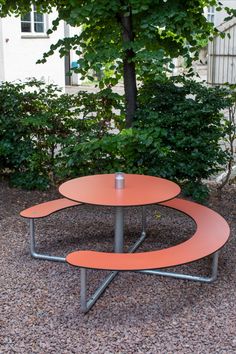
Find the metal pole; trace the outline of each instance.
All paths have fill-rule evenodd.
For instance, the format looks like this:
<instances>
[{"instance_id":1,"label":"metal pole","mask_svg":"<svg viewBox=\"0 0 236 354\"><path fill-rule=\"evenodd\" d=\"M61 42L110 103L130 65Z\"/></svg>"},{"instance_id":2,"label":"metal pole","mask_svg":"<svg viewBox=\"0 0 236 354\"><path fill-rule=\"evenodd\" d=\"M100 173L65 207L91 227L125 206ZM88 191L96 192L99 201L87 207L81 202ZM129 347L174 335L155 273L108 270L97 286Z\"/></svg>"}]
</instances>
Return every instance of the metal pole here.
<instances>
[{"instance_id":1,"label":"metal pole","mask_svg":"<svg viewBox=\"0 0 236 354\"><path fill-rule=\"evenodd\" d=\"M92 296L90 297L86 304L86 307L83 306L82 309L83 312L88 312L95 303L99 298L111 282L118 273L118 271L112 271L105 279L101 284L96 290ZM81 301L81 305L82 307L82 303Z\"/></svg>"},{"instance_id":2,"label":"metal pole","mask_svg":"<svg viewBox=\"0 0 236 354\"><path fill-rule=\"evenodd\" d=\"M142 206L142 236L145 236L146 234L146 207L144 206Z\"/></svg>"},{"instance_id":3,"label":"metal pole","mask_svg":"<svg viewBox=\"0 0 236 354\"><path fill-rule=\"evenodd\" d=\"M164 271L158 270L144 270L142 271L138 271L138 272L147 274L164 276L179 279L195 281L206 282L211 282L212 280L210 278L206 277L197 276L186 274L177 273Z\"/></svg>"},{"instance_id":4,"label":"metal pole","mask_svg":"<svg viewBox=\"0 0 236 354\"><path fill-rule=\"evenodd\" d=\"M82 268L80 269L81 273L80 280L81 284L80 295L81 309L83 313L87 312L87 304L86 300L87 296L87 284L86 269L84 268Z\"/></svg>"},{"instance_id":5,"label":"metal pole","mask_svg":"<svg viewBox=\"0 0 236 354\"><path fill-rule=\"evenodd\" d=\"M217 277L218 267L219 251L217 252L215 252L212 257L213 257L212 262L212 278L211 276L212 281L216 280Z\"/></svg>"},{"instance_id":6,"label":"metal pole","mask_svg":"<svg viewBox=\"0 0 236 354\"><path fill-rule=\"evenodd\" d=\"M35 226L34 219L30 219L29 221L30 229L30 249L31 255L33 258L45 260L54 261L65 262L65 257L52 256L50 255L37 253L36 250L35 231Z\"/></svg>"},{"instance_id":7,"label":"metal pole","mask_svg":"<svg viewBox=\"0 0 236 354\"><path fill-rule=\"evenodd\" d=\"M146 237L146 233L143 233L143 231L140 237L128 251L128 253L132 253L136 251L137 248L138 250L138 248L145 239Z\"/></svg>"},{"instance_id":8,"label":"metal pole","mask_svg":"<svg viewBox=\"0 0 236 354\"><path fill-rule=\"evenodd\" d=\"M35 228L34 219L29 219L30 235L30 249L32 257L36 252L35 251Z\"/></svg>"},{"instance_id":9,"label":"metal pole","mask_svg":"<svg viewBox=\"0 0 236 354\"><path fill-rule=\"evenodd\" d=\"M86 269L82 268L81 269L81 309L84 313L88 312L105 290L118 273L118 271L113 271L108 275L90 298L86 301L87 294L86 291ZM119 210L116 209L116 216L115 239L115 252L122 252L123 248L123 233L124 221L123 208L119 206ZM131 253L135 251L145 239L146 235L145 228L146 230L146 218L145 207L142 210L142 232L140 237L130 249L129 249L128 253Z\"/></svg>"},{"instance_id":10,"label":"metal pole","mask_svg":"<svg viewBox=\"0 0 236 354\"><path fill-rule=\"evenodd\" d=\"M184 274L159 270L145 270L137 271L137 272L154 275L158 275L170 277L180 279L186 280L197 281L205 283L210 283L216 280L217 276L218 263L219 251L215 253L214 253L212 257L211 274L210 276L197 276L188 274Z\"/></svg>"},{"instance_id":11,"label":"metal pole","mask_svg":"<svg viewBox=\"0 0 236 354\"><path fill-rule=\"evenodd\" d=\"M124 211L123 207L116 207L115 216L115 245L114 249L115 253L121 253L123 252L124 236Z\"/></svg>"}]
</instances>

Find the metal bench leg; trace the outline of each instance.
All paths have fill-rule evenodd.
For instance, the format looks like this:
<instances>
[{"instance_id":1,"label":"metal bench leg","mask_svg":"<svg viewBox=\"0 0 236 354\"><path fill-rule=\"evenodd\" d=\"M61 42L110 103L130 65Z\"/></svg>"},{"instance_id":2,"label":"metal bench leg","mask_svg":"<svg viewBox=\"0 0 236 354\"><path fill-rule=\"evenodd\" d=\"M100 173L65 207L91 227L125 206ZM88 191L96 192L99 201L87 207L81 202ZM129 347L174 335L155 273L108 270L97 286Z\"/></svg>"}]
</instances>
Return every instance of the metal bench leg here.
<instances>
[{"instance_id":1,"label":"metal bench leg","mask_svg":"<svg viewBox=\"0 0 236 354\"><path fill-rule=\"evenodd\" d=\"M216 252L212 255L212 263L211 268L212 272L211 273L211 277L207 278L209 279L208 282L212 282L216 280L217 279L218 267L218 263L219 255L220 251Z\"/></svg>"},{"instance_id":2,"label":"metal bench leg","mask_svg":"<svg viewBox=\"0 0 236 354\"><path fill-rule=\"evenodd\" d=\"M81 309L83 313L85 313L89 311L99 298L114 278L118 273L118 271L112 271L105 279L102 283L97 289L91 297L87 300L87 269L83 268L80 269L80 273L81 279L80 278L81 286L80 293Z\"/></svg>"},{"instance_id":3,"label":"metal bench leg","mask_svg":"<svg viewBox=\"0 0 236 354\"><path fill-rule=\"evenodd\" d=\"M81 268L80 271L80 281L81 285L80 294L80 298L81 308L82 312L86 313L88 311L87 306L87 273L85 268Z\"/></svg>"},{"instance_id":4,"label":"metal bench leg","mask_svg":"<svg viewBox=\"0 0 236 354\"><path fill-rule=\"evenodd\" d=\"M53 261L65 262L65 258L63 257L53 256L45 254L37 253L36 250L35 231L35 226L34 219L29 219L30 235L30 248L31 256L34 258L46 260Z\"/></svg>"},{"instance_id":5,"label":"metal bench leg","mask_svg":"<svg viewBox=\"0 0 236 354\"><path fill-rule=\"evenodd\" d=\"M146 207L144 206L142 206L142 236L146 237L144 236L146 236Z\"/></svg>"},{"instance_id":6,"label":"metal bench leg","mask_svg":"<svg viewBox=\"0 0 236 354\"><path fill-rule=\"evenodd\" d=\"M142 206L142 235L146 235L147 222L147 218L146 207L144 206Z\"/></svg>"},{"instance_id":7,"label":"metal bench leg","mask_svg":"<svg viewBox=\"0 0 236 354\"><path fill-rule=\"evenodd\" d=\"M89 311L99 298L111 282L118 273L118 271L112 271L105 279L90 298L87 300L87 268L80 268L81 273L81 287L80 291L81 309L83 313L87 313ZM212 257L211 273L210 277L196 276L185 274L155 270L149 270L137 271L142 273L156 275L167 276L179 279L197 281L208 283L215 281L217 276L218 260L219 252L215 252Z\"/></svg>"},{"instance_id":8,"label":"metal bench leg","mask_svg":"<svg viewBox=\"0 0 236 354\"><path fill-rule=\"evenodd\" d=\"M147 270L137 271L139 272L147 274L151 274L165 276L171 277L179 279L197 281L206 283L210 283L216 280L217 276L218 264L219 252L220 251L216 252L212 255L211 274L210 276L196 276L188 274L184 274L172 272L163 271L159 270Z\"/></svg>"}]
</instances>

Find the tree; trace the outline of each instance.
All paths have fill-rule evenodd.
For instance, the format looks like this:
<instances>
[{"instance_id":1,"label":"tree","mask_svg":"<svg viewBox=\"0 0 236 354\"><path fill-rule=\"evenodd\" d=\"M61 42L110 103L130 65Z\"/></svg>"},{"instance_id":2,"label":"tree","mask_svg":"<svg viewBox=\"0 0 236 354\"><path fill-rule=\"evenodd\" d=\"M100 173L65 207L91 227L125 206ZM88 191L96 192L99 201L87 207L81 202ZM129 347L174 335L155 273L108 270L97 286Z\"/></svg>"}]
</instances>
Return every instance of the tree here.
<instances>
[{"instance_id":1,"label":"tree","mask_svg":"<svg viewBox=\"0 0 236 354\"><path fill-rule=\"evenodd\" d=\"M131 127L137 106L137 82L144 82L155 79L161 73L171 67L171 59L180 55L185 58L187 67L191 67L191 61L197 57L200 44L199 43L216 32L212 24L207 21L203 14L204 6L217 6L217 10L221 9L220 3L216 0L87 0L1 0L0 16L5 16L11 14L20 15L28 12L33 3L40 12L50 12L54 6L58 12L58 18L54 21L52 31L56 29L62 19L72 26L82 26L82 33L71 38L62 39L50 47L49 53L45 53L41 62L46 61L47 57L52 54L58 48L61 56L67 55L71 48L75 49L79 57L78 61L79 67L75 70L92 81L91 69L99 72L105 66L111 74L101 78L99 84L100 88L115 85L123 76L125 93L126 117L126 127ZM227 9L228 14L232 16L233 12Z\"/></svg>"}]
</instances>

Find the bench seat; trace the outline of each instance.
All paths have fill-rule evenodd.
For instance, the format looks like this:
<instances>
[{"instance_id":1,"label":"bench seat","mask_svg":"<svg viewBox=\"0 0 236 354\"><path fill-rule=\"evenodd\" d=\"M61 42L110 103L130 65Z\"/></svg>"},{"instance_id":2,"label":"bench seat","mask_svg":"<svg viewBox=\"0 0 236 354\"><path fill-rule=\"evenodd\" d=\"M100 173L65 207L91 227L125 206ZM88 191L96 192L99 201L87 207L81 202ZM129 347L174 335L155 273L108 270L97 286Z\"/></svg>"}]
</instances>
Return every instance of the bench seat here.
<instances>
[{"instance_id":1,"label":"bench seat","mask_svg":"<svg viewBox=\"0 0 236 354\"><path fill-rule=\"evenodd\" d=\"M35 205L20 212L20 215L25 218L32 219L42 218L51 215L51 214L63 209L74 206L76 206L82 204L65 198L60 198L62 199L58 199L49 201L39 204Z\"/></svg>"},{"instance_id":2,"label":"bench seat","mask_svg":"<svg viewBox=\"0 0 236 354\"><path fill-rule=\"evenodd\" d=\"M209 208L191 201L177 198L166 202L160 203L160 205L172 208L182 212L191 217L195 222L197 227L196 231L192 237L183 243L167 248L153 251L129 254L125 253L111 253L91 251L76 251L67 255L66 260L69 264L80 267L95 269L129 271L152 269L171 267L195 261L210 255L219 250L227 241L230 233L229 226L223 217Z\"/></svg>"},{"instance_id":3,"label":"bench seat","mask_svg":"<svg viewBox=\"0 0 236 354\"><path fill-rule=\"evenodd\" d=\"M31 256L38 259L48 260L55 261L60 261L65 262L65 257L61 257L38 253L36 250L35 229L35 222L34 224L35 219L38 219L46 217L54 213L67 208L77 206L82 204L65 198L58 199L49 201L39 204L35 205L20 212L21 216L29 220L30 230L30 244Z\"/></svg>"},{"instance_id":4,"label":"bench seat","mask_svg":"<svg viewBox=\"0 0 236 354\"><path fill-rule=\"evenodd\" d=\"M180 279L199 281L209 283L215 280L217 276L218 258L218 251L224 246L228 239L230 234L230 230L228 225L224 218L216 212L205 206L189 201L177 198L164 202L159 204L180 211L191 217L196 224L196 231L189 239L177 245L165 249L136 253L113 253L90 251L76 251L71 253L66 256L66 261L73 266L80 267L81 273L80 281L81 283L80 294L81 310L85 313L89 311L119 271L140 271L144 273L168 276ZM212 267L212 274L210 277L204 276L199 276L174 272L170 272L159 270L162 268L167 268L193 262L208 256L213 254ZM111 274L106 278L102 284L87 301L87 279L86 268L91 269L112 270Z\"/></svg>"}]
</instances>

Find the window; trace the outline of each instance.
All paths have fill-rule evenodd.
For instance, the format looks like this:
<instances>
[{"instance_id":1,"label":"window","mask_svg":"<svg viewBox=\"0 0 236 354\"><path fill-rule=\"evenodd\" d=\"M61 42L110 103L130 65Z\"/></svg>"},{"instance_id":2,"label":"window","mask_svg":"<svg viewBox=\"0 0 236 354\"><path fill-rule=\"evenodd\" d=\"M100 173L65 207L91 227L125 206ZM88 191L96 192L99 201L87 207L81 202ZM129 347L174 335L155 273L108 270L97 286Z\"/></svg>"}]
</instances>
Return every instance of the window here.
<instances>
[{"instance_id":1,"label":"window","mask_svg":"<svg viewBox=\"0 0 236 354\"><path fill-rule=\"evenodd\" d=\"M32 11L21 17L21 31L22 33L39 34L44 34L46 33L45 24L45 15L37 12L36 9L36 8L33 4L32 9Z\"/></svg>"},{"instance_id":2,"label":"window","mask_svg":"<svg viewBox=\"0 0 236 354\"><path fill-rule=\"evenodd\" d=\"M207 10L207 20L210 22L214 23L215 15L215 7L213 6L209 6Z\"/></svg>"}]
</instances>

